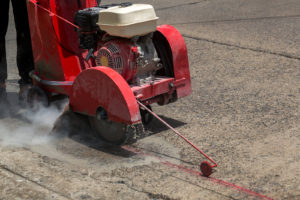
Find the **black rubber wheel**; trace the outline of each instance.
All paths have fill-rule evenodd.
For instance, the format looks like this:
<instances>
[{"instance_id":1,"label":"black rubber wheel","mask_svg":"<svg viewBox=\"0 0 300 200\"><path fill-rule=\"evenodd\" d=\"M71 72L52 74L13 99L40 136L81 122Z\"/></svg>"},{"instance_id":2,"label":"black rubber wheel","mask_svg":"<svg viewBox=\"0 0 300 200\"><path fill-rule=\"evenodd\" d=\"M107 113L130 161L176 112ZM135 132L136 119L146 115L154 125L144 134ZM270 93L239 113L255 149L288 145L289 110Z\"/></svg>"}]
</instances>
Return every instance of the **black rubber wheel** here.
<instances>
[{"instance_id":1,"label":"black rubber wheel","mask_svg":"<svg viewBox=\"0 0 300 200\"><path fill-rule=\"evenodd\" d=\"M29 89L27 96L27 103L30 109L35 110L36 110L41 107L47 107L49 104L49 100L47 95L40 87L34 86L33 87Z\"/></svg>"},{"instance_id":2,"label":"black rubber wheel","mask_svg":"<svg viewBox=\"0 0 300 200\"><path fill-rule=\"evenodd\" d=\"M153 119L153 115L151 114L146 110L142 108L140 108L140 112L142 120L142 122L144 125L148 125ZM146 105L148 106L146 107L152 111L152 109L150 105Z\"/></svg>"}]
</instances>

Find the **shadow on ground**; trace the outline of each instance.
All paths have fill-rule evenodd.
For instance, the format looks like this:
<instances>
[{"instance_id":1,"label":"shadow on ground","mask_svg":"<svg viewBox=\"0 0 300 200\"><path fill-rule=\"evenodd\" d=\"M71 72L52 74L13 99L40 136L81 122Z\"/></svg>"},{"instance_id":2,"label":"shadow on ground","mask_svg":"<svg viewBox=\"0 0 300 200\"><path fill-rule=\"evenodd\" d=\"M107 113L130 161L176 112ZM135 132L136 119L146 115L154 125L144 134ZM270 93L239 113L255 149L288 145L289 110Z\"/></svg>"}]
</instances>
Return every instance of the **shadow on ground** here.
<instances>
[{"instance_id":1,"label":"shadow on ground","mask_svg":"<svg viewBox=\"0 0 300 200\"><path fill-rule=\"evenodd\" d=\"M130 157L135 155L135 153L128 151L121 146L108 143L95 136L95 133L90 126L88 120L86 116L69 111L65 111L56 121L53 129L51 134L55 134L59 136L59 137L63 137L67 136L74 141L81 144L93 149L118 156L125 157ZM153 119L151 123L145 126L145 133L138 139L141 140L151 136L158 134L168 129L168 128L157 119ZM175 128L185 125L186 123L170 118L163 116L159 116L168 123ZM152 153L157 153L156 151Z\"/></svg>"}]
</instances>

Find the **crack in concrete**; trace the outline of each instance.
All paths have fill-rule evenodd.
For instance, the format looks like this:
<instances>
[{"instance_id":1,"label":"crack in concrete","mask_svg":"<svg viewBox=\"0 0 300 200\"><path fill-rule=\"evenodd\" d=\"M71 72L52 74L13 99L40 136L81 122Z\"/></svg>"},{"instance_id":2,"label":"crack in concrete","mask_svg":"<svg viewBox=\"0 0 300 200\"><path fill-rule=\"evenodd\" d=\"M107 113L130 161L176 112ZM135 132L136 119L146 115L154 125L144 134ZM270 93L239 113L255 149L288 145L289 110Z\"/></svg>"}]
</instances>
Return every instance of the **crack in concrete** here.
<instances>
[{"instance_id":1,"label":"crack in concrete","mask_svg":"<svg viewBox=\"0 0 300 200\"><path fill-rule=\"evenodd\" d=\"M299 57L285 53L277 52L269 50L258 48L260 47L254 48L250 47L240 46L235 44L222 42L214 40L203 38L192 36L184 34L182 34L183 36L184 37L196 40L209 42L212 43L221 45L226 46L233 47L241 49L247 50L264 53L279 56L284 57L286 58L300 60L300 57Z\"/></svg>"},{"instance_id":2,"label":"crack in concrete","mask_svg":"<svg viewBox=\"0 0 300 200\"><path fill-rule=\"evenodd\" d=\"M2 169L21 178L30 182L51 192L52 192L59 196L67 199L71 199L71 198L61 193L56 191L41 184L35 181L34 181L27 177L10 169L6 166L1 164L0 167Z\"/></svg>"},{"instance_id":3,"label":"crack in concrete","mask_svg":"<svg viewBox=\"0 0 300 200\"><path fill-rule=\"evenodd\" d=\"M223 197L225 197L229 199L236 200L238 199L236 199L231 196L226 195L211 189L203 187L203 186L197 184L187 180L177 177L173 175L168 174L165 176L168 176L184 182L192 185L199 188L206 190L219 195ZM161 173L166 173L161 170L159 170L149 166L145 166L151 169L152 170L153 170L157 171Z\"/></svg>"},{"instance_id":4,"label":"crack in concrete","mask_svg":"<svg viewBox=\"0 0 300 200\"><path fill-rule=\"evenodd\" d=\"M120 184L124 185L129 189L133 190L133 191L145 194L150 198L153 199L173 200L178 200L173 198L172 198L167 195L166 195L159 193L159 194L146 191L142 188L143 189L138 189L134 187L133 188L133 183L129 178L125 177L117 177L121 180L115 181L106 181L94 178L95 177L89 177L97 181L99 181L103 183L117 184L121 185ZM131 184L128 183L131 182Z\"/></svg>"},{"instance_id":5,"label":"crack in concrete","mask_svg":"<svg viewBox=\"0 0 300 200\"><path fill-rule=\"evenodd\" d=\"M209 0L201 0L203 1L193 2L182 4L171 6L159 8L156 8L155 11L158 11L170 9L178 7L186 6L199 4L200 3L208 1Z\"/></svg>"},{"instance_id":6,"label":"crack in concrete","mask_svg":"<svg viewBox=\"0 0 300 200\"><path fill-rule=\"evenodd\" d=\"M215 20L201 21L183 22L173 23L169 25L177 25L194 24L202 24L219 23L234 22L251 21L263 20L278 19L295 18L299 18L300 16L300 15L292 15L288 16L272 16L266 17L248 18L233 19Z\"/></svg>"},{"instance_id":7,"label":"crack in concrete","mask_svg":"<svg viewBox=\"0 0 300 200\"><path fill-rule=\"evenodd\" d=\"M154 199L170 200L178 200L173 198L172 198L166 195L159 193L160 194L150 192L148 191L143 190L145 189L138 190L140 189L134 188L132 185L134 184L129 185L129 183L123 182L124 185L128 188L134 191L146 194L149 198Z\"/></svg>"},{"instance_id":8,"label":"crack in concrete","mask_svg":"<svg viewBox=\"0 0 300 200\"><path fill-rule=\"evenodd\" d=\"M159 194L146 191L142 188L143 189L138 189L133 186L133 183L129 178L125 177L117 177L122 180L116 181L108 181L98 180L98 181L106 183L115 184L121 184L126 186L127 188L136 192L142 193L147 195L149 198L154 199L172 200L178 200L173 198L172 198L166 195L159 193ZM130 181L131 183L131 184L129 183ZM96 178L95 180L97 180Z\"/></svg>"}]
</instances>

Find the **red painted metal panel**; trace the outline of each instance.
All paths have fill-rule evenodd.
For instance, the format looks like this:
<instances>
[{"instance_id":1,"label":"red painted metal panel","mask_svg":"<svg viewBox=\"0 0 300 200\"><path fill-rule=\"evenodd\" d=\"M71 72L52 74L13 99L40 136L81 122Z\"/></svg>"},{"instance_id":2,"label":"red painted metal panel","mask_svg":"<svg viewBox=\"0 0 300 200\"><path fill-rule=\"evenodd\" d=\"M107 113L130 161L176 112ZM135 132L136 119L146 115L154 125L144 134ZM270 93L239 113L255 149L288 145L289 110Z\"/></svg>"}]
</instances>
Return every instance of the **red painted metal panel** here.
<instances>
[{"instance_id":1,"label":"red painted metal panel","mask_svg":"<svg viewBox=\"0 0 300 200\"><path fill-rule=\"evenodd\" d=\"M65 22L54 15L49 14L49 11L62 17L69 21L73 22L74 15L77 10L96 5L96 0L82 0L74 2L73 0L30 0L27 5L33 50L35 62L35 70L37 75L44 80L67 81L73 81L82 69L89 67L89 64L84 60L85 50L79 49L78 37L74 27L70 24ZM38 6L33 3L37 2Z\"/></svg>"},{"instance_id":2,"label":"red painted metal panel","mask_svg":"<svg viewBox=\"0 0 300 200\"><path fill-rule=\"evenodd\" d=\"M173 60L173 66L175 78L177 80L184 78L185 78L185 84L177 88L177 94L178 98L180 98L188 95L192 92L190 76L188 57L186 44L182 36L173 26L167 25L157 26L157 31L159 31L167 40L170 46L172 52Z\"/></svg>"},{"instance_id":3,"label":"red painted metal panel","mask_svg":"<svg viewBox=\"0 0 300 200\"><path fill-rule=\"evenodd\" d=\"M79 74L77 78L75 79L70 97L70 105L73 111L85 114L92 116L96 116L96 110L100 107L104 108L108 114L110 120L114 121L128 124L132 124L140 122L141 118L139 108L134 95L131 89L127 83L121 75L112 69L107 67L97 67L88 69Z\"/></svg>"}]
</instances>

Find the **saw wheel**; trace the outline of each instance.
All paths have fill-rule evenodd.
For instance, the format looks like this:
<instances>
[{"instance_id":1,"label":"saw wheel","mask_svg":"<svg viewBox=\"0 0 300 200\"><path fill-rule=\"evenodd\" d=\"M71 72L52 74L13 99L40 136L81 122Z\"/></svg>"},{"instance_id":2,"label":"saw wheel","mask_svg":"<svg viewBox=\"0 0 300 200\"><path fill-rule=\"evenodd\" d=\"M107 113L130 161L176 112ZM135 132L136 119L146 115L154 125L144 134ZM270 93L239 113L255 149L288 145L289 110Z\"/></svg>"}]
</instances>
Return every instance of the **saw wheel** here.
<instances>
[{"instance_id":1,"label":"saw wheel","mask_svg":"<svg viewBox=\"0 0 300 200\"><path fill-rule=\"evenodd\" d=\"M114 122L109 120L106 112L104 109L100 108L101 109L98 109L96 117L92 117L92 116L89 117L89 121L90 125L94 132L94 136L102 139L112 144L120 145L125 144L130 144L136 142L138 136L142 134L143 132L143 126L141 123L139 124L130 125L121 123Z\"/></svg>"}]
</instances>

